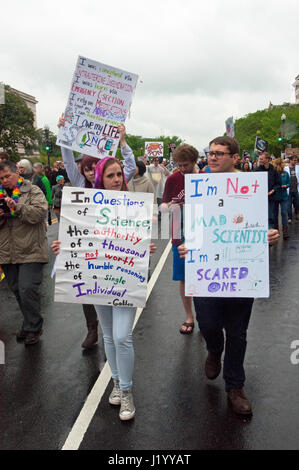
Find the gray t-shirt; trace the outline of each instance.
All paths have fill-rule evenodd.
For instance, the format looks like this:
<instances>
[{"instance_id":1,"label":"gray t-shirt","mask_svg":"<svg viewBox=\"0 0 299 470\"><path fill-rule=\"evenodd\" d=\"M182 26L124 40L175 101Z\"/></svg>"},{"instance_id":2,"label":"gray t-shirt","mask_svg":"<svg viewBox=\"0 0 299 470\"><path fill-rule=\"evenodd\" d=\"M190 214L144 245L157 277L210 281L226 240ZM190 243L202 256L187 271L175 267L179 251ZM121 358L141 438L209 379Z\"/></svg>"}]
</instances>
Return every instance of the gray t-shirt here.
<instances>
[{"instance_id":1,"label":"gray t-shirt","mask_svg":"<svg viewBox=\"0 0 299 470\"><path fill-rule=\"evenodd\" d=\"M296 172L295 168L290 168L289 166L290 174L290 192L297 192L297 186L298 182L297 179Z\"/></svg>"}]
</instances>

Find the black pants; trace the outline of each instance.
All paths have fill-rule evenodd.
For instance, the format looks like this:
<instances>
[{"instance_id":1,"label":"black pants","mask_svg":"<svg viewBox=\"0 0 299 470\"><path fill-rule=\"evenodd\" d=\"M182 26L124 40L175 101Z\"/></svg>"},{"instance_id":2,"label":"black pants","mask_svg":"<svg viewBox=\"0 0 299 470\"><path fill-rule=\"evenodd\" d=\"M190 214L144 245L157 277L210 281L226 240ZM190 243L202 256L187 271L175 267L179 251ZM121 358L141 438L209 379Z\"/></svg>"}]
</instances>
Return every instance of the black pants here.
<instances>
[{"instance_id":1,"label":"black pants","mask_svg":"<svg viewBox=\"0 0 299 470\"><path fill-rule=\"evenodd\" d=\"M278 201L274 200L269 200L268 205L268 219L269 229L278 229ZM276 216L277 213L277 218Z\"/></svg>"},{"instance_id":2,"label":"black pants","mask_svg":"<svg viewBox=\"0 0 299 470\"><path fill-rule=\"evenodd\" d=\"M94 305L90 304L83 304L82 307L83 307L83 311L85 316L87 325L94 323L97 321L97 314L95 310Z\"/></svg>"},{"instance_id":3,"label":"black pants","mask_svg":"<svg viewBox=\"0 0 299 470\"><path fill-rule=\"evenodd\" d=\"M21 264L7 264L1 265L9 286L12 291L15 295L24 318L22 327L24 331L31 332L37 332L42 328L43 320L40 311L40 295L39 291L42 278L43 263L25 263Z\"/></svg>"},{"instance_id":4,"label":"black pants","mask_svg":"<svg viewBox=\"0 0 299 470\"><path fill-rule=\"evenodd\" d=\"M243 365L244 361L247 343L246 339L247 331L254 299L248 298L205 298L193 297L196 312L196 316L200 330L203 335L206 342L208 351L215 354L221 354L224 349L224 336L223 329L225 330L226 336L225 350L223 370L223 375L226 391L237 388L243 388L245 380L245 374Z\"/></svg>"}]
</instances>

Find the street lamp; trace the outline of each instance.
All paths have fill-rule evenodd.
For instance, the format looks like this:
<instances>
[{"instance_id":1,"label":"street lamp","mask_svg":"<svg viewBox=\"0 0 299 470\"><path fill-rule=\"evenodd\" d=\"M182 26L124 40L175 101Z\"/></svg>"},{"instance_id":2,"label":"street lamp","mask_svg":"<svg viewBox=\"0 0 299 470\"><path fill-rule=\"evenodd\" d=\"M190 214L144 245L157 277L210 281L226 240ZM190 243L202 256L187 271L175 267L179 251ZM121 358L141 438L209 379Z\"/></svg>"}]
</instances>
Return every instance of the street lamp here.
<instances>
[{"instance_id":1,"label":"street lamp","mask_svg":"<svg viewBox=\"0 0 299 470\"><path fill-rule=\"evenodd\" d=\"M285 154L285 127L286 115L283 113L281 116L282 128L281 126L282 131L281 134L283 145L283 150Z\"/></svg>"}]
</instances>

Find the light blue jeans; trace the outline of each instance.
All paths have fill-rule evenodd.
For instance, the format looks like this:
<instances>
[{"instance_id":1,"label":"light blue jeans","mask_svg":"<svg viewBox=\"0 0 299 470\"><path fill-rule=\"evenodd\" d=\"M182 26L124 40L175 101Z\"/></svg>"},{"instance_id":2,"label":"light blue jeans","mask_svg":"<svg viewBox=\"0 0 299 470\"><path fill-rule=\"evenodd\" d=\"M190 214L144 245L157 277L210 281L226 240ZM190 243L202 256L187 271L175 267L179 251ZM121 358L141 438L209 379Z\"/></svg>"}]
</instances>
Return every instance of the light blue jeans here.
<instances>
[{"instance_id":1,"label":"light blue jeans","mask_svg":"<svg viewBox=\"0 0 299 470\"><path fill-rule=\"evenodd\" d=\"M112 373L112 378L120 380L120 388L124 391L132 388L132 380L134 365L134 351L132 337L132 330L136 312L136 308L128 307L123 307L95 305L95 307L103 333L104 343L106 356Z\"/></svg>"}]
</instances>

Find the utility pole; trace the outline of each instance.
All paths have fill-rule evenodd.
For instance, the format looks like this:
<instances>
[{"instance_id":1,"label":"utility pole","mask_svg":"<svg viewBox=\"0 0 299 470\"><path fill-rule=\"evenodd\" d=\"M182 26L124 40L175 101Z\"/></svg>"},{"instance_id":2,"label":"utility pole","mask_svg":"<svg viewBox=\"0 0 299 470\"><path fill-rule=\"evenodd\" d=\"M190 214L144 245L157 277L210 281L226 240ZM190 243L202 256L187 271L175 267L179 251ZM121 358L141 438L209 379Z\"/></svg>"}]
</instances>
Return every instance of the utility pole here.
<instances>
[{"instance_id":1,"label":"utility pole","mask_svg":"<svg viewBox=\"0 0 299 470\"><path fill-rule=\"evenodd\" d=\"M44 147L47 152L48 164L49 167L50 165L50 157L51 145L49 135L49 127L47 126L44 127L45 141L45 145Z\"/></svg>"},{"instance_id":2,"label":"utility pole","mask_svg":"<svg viewBox=\"0 0 299 470\"><path fill-rule=\"evenodd\" d=\"M282 136L283 150L284 156L285 154L286 141L285 136L286 138L285 133L285 127L286 115L283 113L281 117L282 127L281 125L282 133L281 131Z\"/></svg>"}]
</instances>

